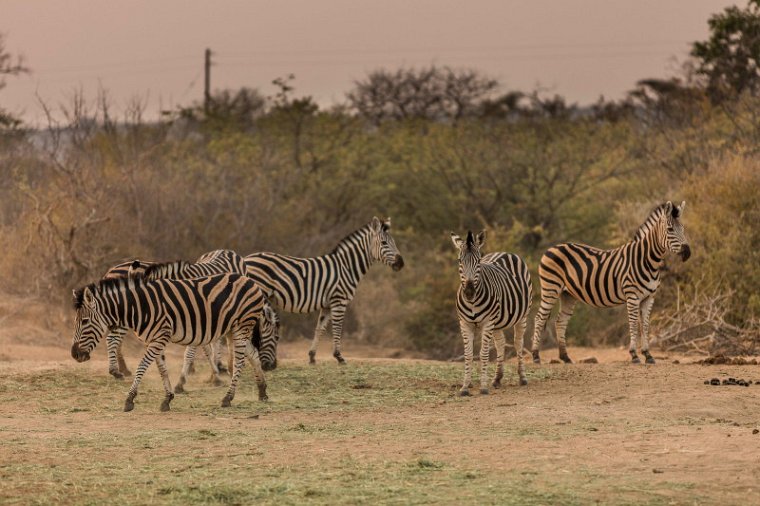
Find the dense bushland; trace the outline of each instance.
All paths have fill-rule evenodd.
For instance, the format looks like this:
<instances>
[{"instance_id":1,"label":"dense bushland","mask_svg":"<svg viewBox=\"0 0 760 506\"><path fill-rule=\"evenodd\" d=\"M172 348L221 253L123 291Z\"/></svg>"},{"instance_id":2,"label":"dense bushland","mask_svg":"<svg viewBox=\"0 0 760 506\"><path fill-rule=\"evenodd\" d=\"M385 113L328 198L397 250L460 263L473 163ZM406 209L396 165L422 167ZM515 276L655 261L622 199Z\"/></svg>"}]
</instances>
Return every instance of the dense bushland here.
<instances>
[{"instance_id":1,"label":"dense bushland","mask_svg":"<svg viewBox=\"0 0 760 506\"><path fill-rule=\"evenodd\" d=\"M534 270L544 249L554 243L571 240L609 248L630 239L653 205L668 199L689 202L684 218L694 255L686 265L671 257L654 312L675 309L678 298L699 290L731 293L729 316L737 324L760 316L760 228L760 142L760 101L752 86L740 86L733 94L700 76L710 70L704 66L689 77L641 81L625 100L580 108L560 98L511 92L498 96L498 83L472 72L437 68L373 73L349 94L347 106L322 109L308 97L295 97L289 80L276 80L281 92L268 100L252 89L218 93L207 107L191 106L167 113L162 122L145 122L140 103L129 104L117 119L105 94L91 103L79 95L67 108L51 112L48 129L0 129L0 237L5 247L0 262L0 282L5 293L34 295L64 304L72 288L98 278L111 264L126 259L193 259L212 248L231 248L243 254L264 250L311 257L329 251L338 240L376 215L391 215L395 238L408 267L396 274L381 266L373 268L349 311L348 338L418 349L436 357L450 357L461 347L453 304L457 282L456 256L448 238L449 230L488 229L487 250L508 250L523 255ZM626 338L626 322L621 312L578 308L568 333L571 344L617 343ZM312 318L285 317L289 334L311 336Z\"/></svg>"}]
</instances>

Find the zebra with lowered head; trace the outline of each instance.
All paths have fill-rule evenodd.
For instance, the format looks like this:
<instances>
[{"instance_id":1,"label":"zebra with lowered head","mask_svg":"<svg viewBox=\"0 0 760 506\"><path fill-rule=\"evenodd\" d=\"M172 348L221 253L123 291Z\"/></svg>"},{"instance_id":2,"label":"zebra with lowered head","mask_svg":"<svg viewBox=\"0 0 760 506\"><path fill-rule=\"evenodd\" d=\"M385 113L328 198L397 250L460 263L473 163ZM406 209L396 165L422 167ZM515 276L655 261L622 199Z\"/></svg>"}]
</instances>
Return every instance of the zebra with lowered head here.
<instances>
[{"instance_id":1,"label":"zebra with lowered head","mask_svg":"<svg viewBox=\"0 0 760 506\"><path fill-rule=\"evenodd\" d=\"M504 330L514 326L514 346L517 357L517 369L520 385L527 385L523 359L523 340L532 298L532 284L529 270L525 262L517 255L499 252L482 255L481 251L485 238L485 230L475 235L470 230L463 241L458 235L451 233L451 238L459 253L459 267L460 285L457 292L456 305L461 332L464 343L465 367L463 384L459 395L467 396L471 387L473 352L473 342L479 335L481 339L480 360L480 394L489 394L487 371L491 340L495 341L497 356L497 371L492 383L493 388L500 388L503 375L505 345Z\"/></svg>"},{"instance_id":2,"label":"zebra with lowered head","mask_svg":"<svg viewBox=\"0 0 760 506\"><path fill-rule=\"evenodd\" d=\"M245 257L247 275L258 284L276 307L287 312L300 313L320 312L316 329L309 353L310 363L315 364L316 349L320 338L327 330L328 325L332 322L333 355L340 364L346 364L341 352L341 339L344 316L348 305L354 297L358 284L374 262L383 262L398 272L405 264L390 233L390 218L383 220L374 217L371 222L348 235L329 253L320 257L300 258L266 252L252 254Z\"/></svg>"},{"instance_id":3,"label":"zebra with lowered head","mask_svg":"<svg viewBox=\"0 0 760 506\"><path fill-rule=\"evenodd\" d=\"M174 397L164 357L165 346L170 342L185 345L205 345L231 332L234 343L235 362L229 389L222 401L222 407L228 407L234 397L239 376L246 357L254 363L254 373L258 387L260 400L267 400L266 384L257 353L250 340L252 330L258 320L263 317L265 296L252 280L238 274L225 274L185 280L162 279L147 280L139 276L102 280L74 291L75 329L71 355L79 362L89 360L91 352L112 327L129 328L146 344L146 351L137 369L123 411L131 411L143 376L152 362L156 361L166 393L160 409L167 412Z\"/></svg>"},{"instance_id":4,"label":"zebra with lowered head","mask_svg":"<svg viewBox=\"0 0 760 506\"><path fill-rule=\"evenodd\" d=\"M140 275L152 280L161 278L180 279L188 279L226 273L235 273L245 275L245 266L243 258L234 251L221 249L205 253L194 263L179 261L160 263L135 260L114 266L104 275L104 279L109 279ZM129 374L121 350L123 340L127 329L113 328L109 333L107 340L109 360L109 373L117 378L122 378L125 374ZM266 329L263 333L257 322L254 333L262 347L259 351L264 369L269 370L276 367L277 324L273 329ZM218 372L222 370L220 357L223 339L203 348L212 368L212 382L217 385L223 384ZM197 351L195 346L187 346L183 370L175 391L181 393ZM278 323L278 319L268 302L265 306L266 317L262 322L266 325ZM260 339L262 334L268 336L274 335L274 339ZM231 369L232 353L229 358Z\"/></svg>"},{"instance_id":5,"label":"zebra with lowered head","mask_svg":"<svg viewBox=\"0 0 760 506\"><path fill-rule=\"evenodd\" d=\"M554 305L560 300L560 308L556 320L556 333L560 358L567 363L572 362L567 353L565 334L568 323L577 301L596 307L612 307L625 304L627 308L630 339L629 351L633 364L642 362L636 352L637 335L641 340L641 350L647 364L655 364L655 359L650 355L648 337L650 315L656 292L660 284L660 272L667 252L679 254L684 262L692 255L681 219L686 203L677 206L669 201L656 207L638 229L632 241L612 250L603 250L582 244L564 243L550 248L544 253L539 266L539 275L541 286L541 304L536 316L532 347L533 362L540 363L539 348L541 335Z\"/></svg>"}]
</instances>

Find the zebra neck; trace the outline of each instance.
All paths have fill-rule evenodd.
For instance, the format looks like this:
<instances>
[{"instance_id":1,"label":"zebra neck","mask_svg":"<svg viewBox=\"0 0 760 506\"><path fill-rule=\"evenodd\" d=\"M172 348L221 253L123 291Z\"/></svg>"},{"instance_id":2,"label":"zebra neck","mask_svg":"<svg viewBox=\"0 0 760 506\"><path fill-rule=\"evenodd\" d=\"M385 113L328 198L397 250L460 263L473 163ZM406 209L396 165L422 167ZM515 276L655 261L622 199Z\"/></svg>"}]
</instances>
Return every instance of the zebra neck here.
<instances>
[{"instance_id":1,"label":"zebra neck","mask_svg":"<svg viewBox=\"0 0 760 506\"><path fill-rule=\"evenodd\" d=\"M344 276L355 285L359 282L368 271L373 262L370 252L369 239L367 235L363 234L357 237L350 237L339 244L331 255L337 258L339 264L341 265Z\"/></svg>"},{"instance_id":2,"label":"zebra neck","mask_svg":"<svg viewBox=\"0 0 760 506\"><path fill-rule=\"evenodd\" d=\"M661 268L666 251L664 246L661 245L658 228L654 226L634 242L634 246L639 249L641 261L645 264L649 271L656 273Z\"/></svg>"}]
</instances>

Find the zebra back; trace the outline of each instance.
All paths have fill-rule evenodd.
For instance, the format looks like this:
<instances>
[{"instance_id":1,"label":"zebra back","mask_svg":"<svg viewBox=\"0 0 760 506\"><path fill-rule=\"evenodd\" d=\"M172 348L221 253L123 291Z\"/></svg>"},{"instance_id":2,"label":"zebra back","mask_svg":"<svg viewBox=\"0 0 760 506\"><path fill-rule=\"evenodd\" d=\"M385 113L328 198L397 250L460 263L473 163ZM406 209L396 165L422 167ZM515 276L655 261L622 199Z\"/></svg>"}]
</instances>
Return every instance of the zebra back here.
<instances>
[{"instance_id":1,"label":"zebra back","mask_svg":"<svg viewBox=\"0 0 760 506\"><path fill-rule=\"evenodd\" d=\"M329 306L331 299L340 299L349 302L353 299L358 284L374 262L382 262L396 270L403 268L403 260L390 233L390 219L382 221L375 217L370 223L354 231L341 240L330 253L318 257L302 258L267 252L254 253L245 257L246 274L260 285L272 302L285 311L303 313L316 311Z\"/></svg>"}]
</instances>

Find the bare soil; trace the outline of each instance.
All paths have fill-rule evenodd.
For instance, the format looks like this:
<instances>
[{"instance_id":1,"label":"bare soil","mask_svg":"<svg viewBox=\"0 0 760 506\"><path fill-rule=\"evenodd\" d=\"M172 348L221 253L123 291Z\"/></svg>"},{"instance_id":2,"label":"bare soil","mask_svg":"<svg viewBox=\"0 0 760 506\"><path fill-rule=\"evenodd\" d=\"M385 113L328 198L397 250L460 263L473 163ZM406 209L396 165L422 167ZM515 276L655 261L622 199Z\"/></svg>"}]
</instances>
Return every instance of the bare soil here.
<instances>
[{"instance_id":1,"label":"bare soil","mask_svg":"<svg viewBox=\"0 0 760 506\"><path fill-rule=\"evenodd\" d=\"M325 342L320 348L317 367L306 367L308 341L281 344L279 369L268 375L270 403L258 403L251 374L246 370L240 392L228 411L217 406L226 388L207 385L205 365L189 382L190 394L176 397L168 414L157 411L163 393L155 367L148 373L134 413L120 411L129 384L109 378L103 349L89 363L77 364L68 355L68 334L55 344L48 335L41 346L26 344L2 330L0 340L0 503L98 503L106 500L130 503L346 503L372 502L430 504L471 502L529 504L760 504L760 433L760 386L704 386L704 379L736 377L760 381L759 366L705 366L692 364L696 359L656 354L657 366L631 365L625 349L569 349L574 360L595 356L600 364L529 364L529 386L517 387L513 359L502 389L468 398L456 396L463 365L398 357L402 351L355 346L347 339L344 346L345 368L335 364ZM180 348L168 356L173 381L180 366ZM136 366L141 349L132 343L126 352L130 366ZM556 350L545 350L542 359L557 358Z\"/></svg>"}]
</instances>

